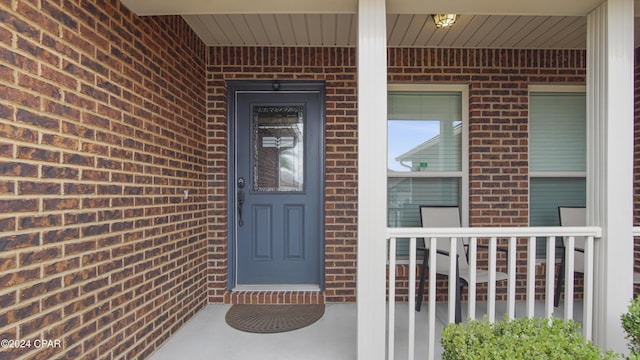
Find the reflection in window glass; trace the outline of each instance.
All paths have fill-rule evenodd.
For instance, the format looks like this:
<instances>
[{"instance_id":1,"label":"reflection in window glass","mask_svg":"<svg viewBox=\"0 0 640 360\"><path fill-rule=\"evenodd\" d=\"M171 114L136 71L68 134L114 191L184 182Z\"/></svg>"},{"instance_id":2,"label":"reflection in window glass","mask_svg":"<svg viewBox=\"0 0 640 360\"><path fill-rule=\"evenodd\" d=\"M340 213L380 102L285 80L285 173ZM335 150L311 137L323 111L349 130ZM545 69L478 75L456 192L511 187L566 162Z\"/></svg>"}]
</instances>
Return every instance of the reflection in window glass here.
<instances>
[{"instance_id":1,"label":"reflection in window glass","mask_svg":"<svg viewBox=\"0 0 640 360\"><path fill-rule=\"evenodd\" d=\"M388 120L388 127L388 169L392 171L418 172L431 171L461 171L461 121L421 120Z\"/></svg>"},{"instance_id":2,"label":"reflection in window glass","mask_svg":"<svg viewBox=\"0 0 640 360\"><path fill-rule=\"evenodd\" d=\"M388 94L388 151L387 155L388 177L387 207L389 227L421 227L419 212L420 205L445 206L461 206L463 169L462 148L463 125L462 120L462 96L460 92L408 91L395 91ZM397 255L403 257L408 255L408 242L401 238L398 243Z\"/></svg>"},{"instance_id":3,"label":"reflection in window glass","mask_svg":"<svg viewBox=\"0 0 640 360\"><path fill-rule=\"evenodd\" d=\"M254 191L303 191L304 179L304 114L302 106L255 106L253 112L253 167Z\"/></svg>"},{"instance_id":4,"label":"reflection in window glass","mask_svg":"<svg viewBox=\"0 0 640 360\"><path fill-rule=\"evenodd\" d=\"M393 177L388 179L388 225L391 227L420 227L419 206L424 205L453 206L459 206L461 189L460 178L415 178Z\"/></svg>"}]
</instances>

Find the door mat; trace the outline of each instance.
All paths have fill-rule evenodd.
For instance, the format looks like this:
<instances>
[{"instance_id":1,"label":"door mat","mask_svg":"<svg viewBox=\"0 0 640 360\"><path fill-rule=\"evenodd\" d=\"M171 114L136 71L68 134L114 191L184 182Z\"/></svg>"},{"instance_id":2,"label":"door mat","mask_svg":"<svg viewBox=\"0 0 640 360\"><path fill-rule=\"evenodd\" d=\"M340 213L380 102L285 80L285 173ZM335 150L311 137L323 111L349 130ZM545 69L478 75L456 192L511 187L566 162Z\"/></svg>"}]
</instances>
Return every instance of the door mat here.
<instances>
[{"instance_id":1,"label":"door mat","mask_svg":"<svg viewBox=\"0 0 640 360\"><path fill-rule=\"evenodd\" d=\"M229 309L225 317L226 322L232 327L242 331L254 333L275 333L296 330L312 324L318 320L323 316L325 307L324 304L267 305L261 304L236 304Z\"/></svg>"}]
</instances>

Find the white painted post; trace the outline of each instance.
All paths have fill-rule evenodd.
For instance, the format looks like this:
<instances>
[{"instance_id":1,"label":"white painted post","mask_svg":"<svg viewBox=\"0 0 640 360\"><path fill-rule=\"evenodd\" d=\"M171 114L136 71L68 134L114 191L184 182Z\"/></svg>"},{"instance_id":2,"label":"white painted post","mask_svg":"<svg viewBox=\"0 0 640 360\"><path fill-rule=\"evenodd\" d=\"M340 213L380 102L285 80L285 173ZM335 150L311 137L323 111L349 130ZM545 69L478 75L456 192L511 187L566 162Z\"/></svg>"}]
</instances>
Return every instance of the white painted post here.
<instances>
[{"instance_id":1,"label":"white painted post","mask_svg":"<svg viewBox=\"0 0 640 360\"><path fill-rule=\"evenodd\" d=\"M408 353L407 360L414 360L415 350L415 317L416 313L415 309L416 289L415 285L416 283L416 257L417 237L411 237L409 244L409 270L408 297L409 295L408 304L409 302L408 311L408 319L409 323L408 330ZM389 331L391 331L392 324L389 322Z\"/></svg>"},{"instance_id":2,"label":"white painted post","mask_svg":"<svg viewBox=\"0 0 640 360\"><path fill-rule=\"evenodd\" d=\"M530 236L528 241L527 260L527 287L526 310L526 316L532 318L535 314L535 289L536 285L535 281L536 277L536 237Z\"/></svg>"},{"instance_id":3,"label":"white painted post","mask_svg":"<svg viewBox=\"0 0 640 360\"><path fill-rule=\"evenodd\" d=\"M396 280L395 273L396 264L397 242L396 237L391 237L389 241L389 254L388 269L389 267L388 276L389 281L388 290L388 317L387 321L388 325L387 354L387 360L394 360L395 348L395 295L396 297L395 284Z\"/></svg>"},{"instance_id":4,"label":"white painted post","mask_svg":"<svg viewBox=\"0 0 640 360\"><path fill-rule=\"evenodd\" d=\"M516 271L517 249L517 237L510 237L508 245L508 315L511 319L515 318L516 292Z\"/></svg>"},{"instance_id":5,"label":"white painted post","mask_svg":"<svg viewBox=\"0 0 640 360\"><path fill-rule=\"evenodd\" d=\"M608 0L587 15L587 146L588 150L587 173L587 224L602 227L602 239L597 244L595 264L595 281L594 320L593 327L594 343L604 349L611 349L617 352L626 353L624 333L621 327L620 318L633 294L633 184L634 78L633 68L634 52L634 17L633 0Z\"/></svg>"},{"instance_id":6,"label":"white painted post","mask_svg":"<svg viewBox=\"0 0 640 360\"><path fill-rule=\"evenodd\" d=\"M565 268L564 270L566 283L564 287L565 291L564 312L564 320L573 320L574 285L575 245L575 236L567 236L565 242ZM587 298L587 294L583 290L584 298ZM587 275L585 270L585 277L591 275Z\"/></svg>"},{"instance_id":7,"label":"white painted post","mask_svg":"<svg viewBox=\"0 0 640 360\"><path fill-rule=\"evenodd\" d=\"M545 298L545 317L550 319L552 317L554 309L554 292L555 270L555 246L556 240L555 236L549 236L547 239L547 247L546 251L547 255L546 262L546 271L545 269L546 278L545 285L546 283Z\"/></svg>"},{"instance_id":8,"label":"white painted post","mask_svg":"<svg viewBox=\"0 0 640 360\"><path fill-rule=\"evenodd\" d=\"M429 271L428 305L429 312L428 319L429 324L428 331L428 360L435 360L435 331L436 309L436 271ZM429 264L436 264L437 251L429 251ZM437 238L431 237L429 240L429 249L437 249Z\"/></svg>"},{"instance_id":9,"label":"white painted post","mask_svg":"<svg viewBox=\"0 0 640 360\"><path fill-rule=\"evenodd\" d=\"M475 320L476 314L475 308L476 306L476 295L477 291L476 287L477 271L477 237L472 237L469 241L469 246L468 250L469 258L469 267L470 271L469 275L468 294L468 318Z\"/></svg>"},{"instance_id":10,"label":"white painted post","mask_svg":"<svg viewBox=\"0 0 640 360\"><path fill-rule=\"evenodd\" d=\"M494 236L489 239L489 255L488 264L489 274L488 289L487 310L488 318L489 322L495 322L496 291L496 275L497 253L497 238Z\"/></svg>"},{"instance_id":11,"label":"white painted post","mask_svg":"<svg viewBox=\"0 0 640 360\"><path fill-rule=\"evenodd\" d=\"M458 275L456 271L458 269L457 264L457 238L450 238L449 256L447 258L449 262L449 269L448 282L449 286L448 291L448 307L449 323L455 323L456 317L456 312L458 285ZM434 265L433 268L437 268ZM431 287L431 283L428 285Z\"/></svg>"},{"instance_id":12,"label":"white painted post","mask_svg":"<svg viewBox=\"0 0 640 360\"><path fill-rule=\"evenodd\" d=\"M386 23L385 0L358 0L358 242L357 265L357 359L362 360L385 359L386 275L386 248L384 239L386 231L387 218L386 213L387 188L386 181L387 104Z\"/></svg>"}]
</instances>

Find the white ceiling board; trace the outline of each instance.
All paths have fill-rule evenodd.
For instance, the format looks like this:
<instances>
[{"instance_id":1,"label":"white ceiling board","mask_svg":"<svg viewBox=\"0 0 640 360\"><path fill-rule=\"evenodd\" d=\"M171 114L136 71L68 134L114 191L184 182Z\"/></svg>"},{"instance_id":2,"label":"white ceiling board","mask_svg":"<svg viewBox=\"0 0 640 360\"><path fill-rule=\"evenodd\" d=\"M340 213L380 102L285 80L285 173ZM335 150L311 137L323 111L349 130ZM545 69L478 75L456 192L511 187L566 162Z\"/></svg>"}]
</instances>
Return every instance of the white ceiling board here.
<instances>
[{"instance_id":1,"label":"white ceiling board","mask_svg":"<svg viewBox=\"0 0 640 360\"><path fill-rule=\"evenodd\" d=\"M121 0L125 5L138 15L203 14L289 13L293 14L312 13L356 13L357 7L357 0L315 0L311 1L297 0L236 0L232 1L226 0ZM584 16L605 0L538 0L534 1L526 0L451 0L446 1L438 0L389 0L386 7L390 13L406 14L421 13L444 13L510 15L547 15Z\"/></svg>"},{"instance_id":2,"label":"white ceiling board","mask_svg":"<svg viewBox=\"0 0 640 360\"><path fill-rule=\"evenodd\" d=\"M551 30L546 39L542 38L537 41L544 41L547 47L552 48L561 48L570 47L582 38L582 35L586 33L587 30L586 25L586 18L582 17L571 17L566 20L569 24L564 26L560 31L559 35Z\"/></svg>"},{"instance_id":3,"label":"white ceiling board","mask_svg":"<svg viewBox=\"0 0 640 360\"><path fill-rule=\"evenodd\" d=\"M260 14L257 18L257 24L254 25L256 32L262 32L261 38L267 37L266 43L273 46L280 46L286 43L283 38L283 28L287 29L290 34L294 31L289 24L288 28L289 21L278 22L275 17L271 14ZM260 42L256 44L263 44L266 42Z\"/></svg>"},{"instance_id":4,"label":"white ceiling board","mask_svg":"<svg viewBox=\"0 0 640 360\"><path fill-rule=\"evenodd\" d=\"M347 46L351 43L355 43L356 35L355 17L348 14L337 14L337 24L336 28L337 34L336 46Z\"/></svg>"},{"instance_id":5,"label":"white ceiling board","mask_svg":"<svg viewBox=\"0 0 640 360\"><path fill-rule=\"evenodd\" d=\"M513 17L505 17L505 19L512 19L513 21L509 27L499 34L496 34L492 40L492 43L488 46L493 47L505 47L507 42L512 39L516 36L525 32L522 28L525 28L529 22L536 18L532 16L515 16Z\"/></svg>"},{"instance_id":6,"label":"white ceiling board","mask_svg":"<svg viewBox=\"0 0 640 360\"><path fill-rule=\"evenodd\" d=\"M481 26L472 35L467 41L467 43L473 44L474 47L487 47L489 41L491 40L487 38L493 37L494 29L504 20L505 16L481 16L485 18Z\"/></svg>"},{"instance_id":7,"label":"white ceiling board","mask_svg":"<svg viewBox=\"0 0 640 360\"><path fill-rule=\"evenodd\" d=\"M277 15L273 15L273 21L279 29L281 38L283 43L280 45L292 44L296 44L296 32L298 31L293 25L290 15L283 15L279 14Z\"/></svg>"},{"instance_id":8,"label":"white ceiling board","mask_svg":"<svg viewBox=\"0 0 640 360\"><path fill-rule=\"evenodd\" d=\"M335 14L322 14L321 17L322 41L323 46L334 46L338 43L337 37L338 35L336 30L337 28L337 19Z\"/></svg>"},{"instance_id":9,"label":"white ceiling board","mask_svg":"<svg viewBox=\"0 0 640 360\"><path fill-rule=\"evenodd\" d=\"M296 0L185 0L121 0L130 10L139 15L185 15L208 14L271 14L286 13L295 14L346 13L355 14L357 9L357 0L316 0L312 1Z\"/></svg>"},{"instance_id":10,"label":"white ceiling board","mask_svg":"<svg viewBox=\"0 0 640 360\"><path fill-rule=\"evenodd\" d=\"M496 38L508 31L519 18L516 16L499 16L491 17L487 23L485 23L485 27L489 25L492 27L488 30L485 36L477 41L477 47L483 48L486 47L486 48L495 47L495 42Z\"/></svg>"},{"instance_id":11,"label":"white ceiling board","mask_svg":"<svg viewBox=\"0 0 640 360\"><path fill-rule=\"evenodd\" d=\"M413 15L409 15L410 19L409 24L405 33L398 46L409 46L411 47L416 46L416 41L420 33L422 32L428 21L428 16L421 14L417 14Z\"/></svg>"},{"instance_id":12,"label":"white ceiling board","mask_svg":"<svg viewBox=\"0 0 640 360\"><path fill-rule=\"evenodd\" d=\"M424 23L421 31L415 38L413 46L426 46L429 42L434 32L427 30L435 28L434 22L431 16L427 16Z\"/></svg>"},{"instance_id":13,"label":"white ceiling board","mask_svg":"<svg viewBox=\"0 0 640 360\"><path fill-rule=\"evenodd\" d=\"M586 48L586 17L564 17L481 15L461 15L451 29L437 29L430 15L422 14L388 14L387 19L387 33L389 46L395 47L402 46L518 48L561 48L582 49ZM207 45L212 46L236 45L277 46L357 46L357 16L353 14L213 14L211 15L182 15L186 21ZM635 46L640 45L640 34L638 30L639 19L635 18Z\"/></svg>"},{"instance_id":14,"label":"white ceiling board","mask_svg":"<svg viewBox=\"0 0 640 360\"><path fill-rule=\"evenodd\" d=\"M387 14L387 42L400 44L406 33L408 28L411 23L411 15L405 15Z\"/></svg>"},{"instance_id":15,"label":"white ceiling board","mask_svg":"<svg viewBox=\"0 0 640 360\"><path fill-rule=\"evenodd\" d=\"M295 28L294 34L296 39L295 43L290 45L302 46L311 45L309 39L309 31L307 23L307 15L291 15L290 17L294 30Z\"/></svg>"},{"instance_id":16,"label":"white ceiling board","mask_svg":"<svg viewBox=\"0 0 640 360\"><path fill-rule=\"evenodd\" d=\"M548 17L526 16L520 18L517 24L521 24L524 26L519 26L518 30L513 32L512 36L507 39L503 42L502 47L511 48L525 48L522 42L523 38L526 37L544 24ZM585 42L583 48L586 47L586 31L584 35Z\"/></svg>"},{"instance_id":17,"label":"white ceiling board","mask_svg":"<svg viewBox=\"0 0 640 360\"><path fill-rule=\"evenodd\" d=\"M542 15L583 16L587 14L596 7L604 2L604 0L487 0L479 1L475 0L392 0L387 3L387 10L392 13L446 13L492 15Z\"/></svg>"},{"instance_id":18,"label":"white ceiling board","mask_svg":"<svg viewBox=\"0 0 640 360\"><path fill-rule=\"evenodd\" d=\"M321 19L322 21L321 15L317 14L309 14L304 16L307 20L308 38L308 42L310 45L323 46L322 37L322 26Z\"/></svg>"},{"instance_id":19,"label":"white ceiling board","mask_svg":"<svg viewBox=\"0 0 640 360\"><path fill-rule=\"evenodd\" d=\"M479 31L484 23L487 19L487 16L481 15L474 16L468 15L467 16L463 16L459 19L464 26L461 26L460 29L457 29L456 37L452 40L451 45L455 47L473 47L468 44L471 37L473 37L475 33Z\"/></svg>"},{"instance_id":20,"label":"white ceiling board","mask_svg":"<svg viewBox=\"0 0 640 360\"><path fill-rule=\"evenodd\" d=\"M537 45L545 42L540 39L547 39L550 34L556 34L562 37L561 33L551 32L552 29L556 28L558 24L563 24L563 17L547 17L543 23L539 26L533 29L527 34L523 37L520 40L516 47L531 48L540 47Z\"/></svg>"}]
</instances>

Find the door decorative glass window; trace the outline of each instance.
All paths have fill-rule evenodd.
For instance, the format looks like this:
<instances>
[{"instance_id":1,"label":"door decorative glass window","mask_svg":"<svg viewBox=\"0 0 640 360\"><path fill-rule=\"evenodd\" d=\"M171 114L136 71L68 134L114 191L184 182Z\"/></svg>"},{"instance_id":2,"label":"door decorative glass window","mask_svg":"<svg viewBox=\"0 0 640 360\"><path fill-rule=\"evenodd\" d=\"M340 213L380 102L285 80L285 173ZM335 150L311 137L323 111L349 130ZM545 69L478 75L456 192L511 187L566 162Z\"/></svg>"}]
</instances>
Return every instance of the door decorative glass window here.
<instances>
[{"instance_id":1,"label":"door decorative glass window","mask_svg":"<svg viewBox=\"0 0 640 360\"><path fill-rule=\"evenodd\" d=\"M304 111L303 106L254 106L253 111L253 190L263 192L286 191L304 191Z\"/></svg>"}]
</instances>

